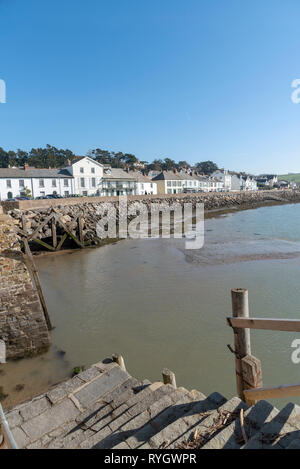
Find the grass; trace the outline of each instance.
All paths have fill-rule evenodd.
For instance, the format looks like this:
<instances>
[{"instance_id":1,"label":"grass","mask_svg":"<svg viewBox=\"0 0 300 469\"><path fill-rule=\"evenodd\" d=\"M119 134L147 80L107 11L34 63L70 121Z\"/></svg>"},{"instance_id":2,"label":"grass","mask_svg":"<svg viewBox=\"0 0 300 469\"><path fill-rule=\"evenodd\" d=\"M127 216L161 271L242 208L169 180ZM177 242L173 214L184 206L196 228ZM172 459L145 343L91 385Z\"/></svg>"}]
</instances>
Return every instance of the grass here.
<instances>
[{"instance_id":1,"label":"grass","mask_svg":"<svg viewBox=\"0 0 300 469\"><path fill-rule=\"evenodd\" d=\"M278 176L279 181L280 180L293 181L300 183L300 173L293 173L289 174L283 175Z\"/></svg>"}]
</instances>

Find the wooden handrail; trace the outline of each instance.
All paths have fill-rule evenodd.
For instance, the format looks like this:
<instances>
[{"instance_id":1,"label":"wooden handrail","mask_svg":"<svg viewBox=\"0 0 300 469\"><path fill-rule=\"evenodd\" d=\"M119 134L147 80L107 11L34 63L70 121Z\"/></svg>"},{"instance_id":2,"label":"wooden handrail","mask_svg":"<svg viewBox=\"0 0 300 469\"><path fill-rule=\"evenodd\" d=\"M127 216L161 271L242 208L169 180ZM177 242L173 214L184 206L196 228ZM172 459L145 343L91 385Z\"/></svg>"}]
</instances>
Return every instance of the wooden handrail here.
<instances>
[{"instance_id":1,"label":"wooden handrail","mask_svg":"<svg viewBox=\"0 0 300 469\"><path fill-rule=\"evenodd\" d=\"M263 399L269 399L285 397L296 396L300 396L300 383L295 385L284 385L275 387L244 390L244 395L246 400L255 401Z\"/></svg>"},{"instance_id":2,"label":"wooden handrail","mask_svg":"<svg viewBox=\"0 0 300 469\"><path fill-rule=\"evenodd\" d=\"M300 332L300 320L294 319L285 319L263 318L241 318L227 317L227 322L230 327L238 329L241 328L243 329L246 328L250 329L279 331L296 332Z\"/></svg>"}]
</instances>

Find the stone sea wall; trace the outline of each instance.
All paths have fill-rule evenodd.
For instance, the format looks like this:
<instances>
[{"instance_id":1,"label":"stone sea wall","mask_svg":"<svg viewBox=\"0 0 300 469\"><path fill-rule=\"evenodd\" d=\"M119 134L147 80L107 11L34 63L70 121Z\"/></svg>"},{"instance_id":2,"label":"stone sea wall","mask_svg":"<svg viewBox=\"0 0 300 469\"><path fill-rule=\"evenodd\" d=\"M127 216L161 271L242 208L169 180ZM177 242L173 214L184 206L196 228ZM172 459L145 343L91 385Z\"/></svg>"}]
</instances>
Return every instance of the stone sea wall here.
<instances>
[{"instance_id":1,"label":"stone sea wall","mask_svg":"<svg viewBox=\"0 0 300 469\"><path fill-rule=\"evenodd\" d=\"M6 345L6 354L7 358L19 358L37 353L46 350L50 343L49 335L37 292L35 288L28 270L23 260L23 256L20 249L20 244L14 229L15 224L13 219L6 215L0 214L0 339L4 340Z\"/></svg>"},{"instance_id":2,"label":"stone sea wall","mask_svg":"<svg viewBox=\"0 0 300 469\"><path fill-rule=\"evenodd\" d=\"M41 223L54 211L60 215L64 224L69 225L80 212L83 216L83 233L86 245L95 245L100 244L96 228L97 222L101 219L103 214L112 203L115 207L117 221L120 215L118 197L97 197L95 198L85 198L56 200L28 201L20 202L19 208L11 208L11 210L7 210L8 215L13 218L15 223L22 229L22 216L24 215L26 219L26 229L28 233L34 232ZM281 191L236 192L226 193L215 193L181 194L161 196L130 196L127 198L128 202L128 208L136 202L142 202L149 207L153 203L165 203L169 205L176 203L192 203L194 207L198 203L204 203L205 210L221 209L225 209L233 207L254 207L258 205L273 203L292 202L300 202L300 191L288 190ZM36 237L43 238L51 237L51 224L49 223L44 226ZM72 231L76 235L76 227L72 227ZM38 205L43 202L42 206Z\"/></svg>"}]
</instances>

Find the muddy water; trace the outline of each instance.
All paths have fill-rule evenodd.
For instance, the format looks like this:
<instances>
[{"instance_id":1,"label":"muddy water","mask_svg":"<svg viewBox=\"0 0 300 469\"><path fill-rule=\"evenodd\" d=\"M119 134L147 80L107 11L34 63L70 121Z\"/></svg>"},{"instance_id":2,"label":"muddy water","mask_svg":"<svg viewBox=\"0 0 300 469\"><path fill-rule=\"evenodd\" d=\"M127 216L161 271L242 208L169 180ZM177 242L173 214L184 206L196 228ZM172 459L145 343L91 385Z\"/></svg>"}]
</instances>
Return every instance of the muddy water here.
<instances>
[{"instance_id":1,"label":"muddy water","mask_svg":"<svg viewBox=\"0 0 300 469\"><path fill-rule=\"evenodd\" d=\"M163 366L175 371L178 384L190 389L196 388L207 394L217 389L228 397L236 394L233 356L227 348L227 344L233 344L233 332L226 326L225 319L230 312L230 288L245 287L249 289L251 315L256 316L300 318L300 204L291 204L235 212L209 218L205 223L205 247L198 251L185 251L184 240L127 240L95 250L75 251L62 255L37 258L37 263L44 292L55 328L52 333L53 346L49 352L39 357L9 363L0 367L0 383L8 397L3 402L6 407L47 389L49 386L69 376L75 366L83 365L87 366L115 352L122 353L130 373L139 378L159 379ZM299 382L300 366L291 362L291 344L298 334L280 332L252 331L252 353L262 360L264 385L273 385ZM281 406L286 402L282 400L276 405ZM300 398L292 401L300 403Z\"/></svg>"}]
</instances>

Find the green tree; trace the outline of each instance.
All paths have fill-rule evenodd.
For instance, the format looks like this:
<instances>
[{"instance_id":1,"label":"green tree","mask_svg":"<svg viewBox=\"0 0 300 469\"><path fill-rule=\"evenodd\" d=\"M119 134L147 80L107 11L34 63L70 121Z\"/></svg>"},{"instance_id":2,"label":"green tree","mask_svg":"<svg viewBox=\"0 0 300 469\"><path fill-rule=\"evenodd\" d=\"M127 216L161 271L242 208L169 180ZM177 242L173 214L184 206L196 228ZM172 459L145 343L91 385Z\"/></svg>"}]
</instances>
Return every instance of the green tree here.
<instances>
[{"instance_id":1,"label":"green tree","mask_svg":"<svg viewBox=\"0 0 300 469\"><path fill-rule=\"evenodd\" d=\"M196 169L200 172L205 173L203 174L209 175L213 173L214 171L218 170L218 166L213 162L209 160L210 161L206 161L202 162L196 164Z\"/></svg>"}]
</instances>

